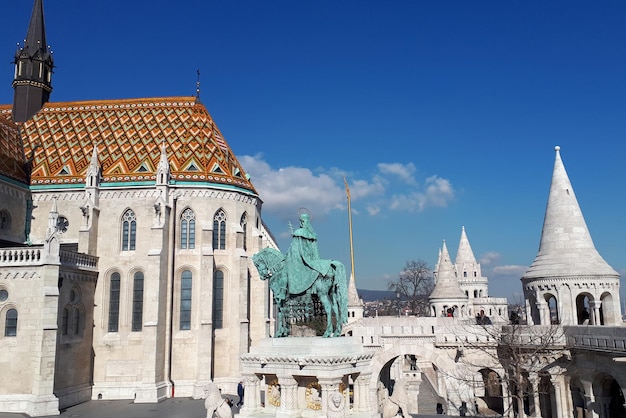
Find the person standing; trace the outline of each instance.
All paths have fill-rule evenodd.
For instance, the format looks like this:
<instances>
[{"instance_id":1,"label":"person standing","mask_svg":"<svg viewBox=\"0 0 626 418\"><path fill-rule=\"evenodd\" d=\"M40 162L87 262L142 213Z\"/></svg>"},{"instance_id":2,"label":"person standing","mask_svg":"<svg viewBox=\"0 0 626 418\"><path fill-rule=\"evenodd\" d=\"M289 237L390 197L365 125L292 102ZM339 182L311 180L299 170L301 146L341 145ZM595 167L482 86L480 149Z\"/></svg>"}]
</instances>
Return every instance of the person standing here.
<instances>
[{"instance_id":1,"label":"person standing","mask_svg":"<svg viewBox=\"0 0 626 418\"><path fill-rule=\"evenodd\" d=\"M243 405L244 393L244 386L242 381L241 380L238 384L237 389L237 394L239 398L237 405L239 407Z\"/></svg>"}]
</instances>

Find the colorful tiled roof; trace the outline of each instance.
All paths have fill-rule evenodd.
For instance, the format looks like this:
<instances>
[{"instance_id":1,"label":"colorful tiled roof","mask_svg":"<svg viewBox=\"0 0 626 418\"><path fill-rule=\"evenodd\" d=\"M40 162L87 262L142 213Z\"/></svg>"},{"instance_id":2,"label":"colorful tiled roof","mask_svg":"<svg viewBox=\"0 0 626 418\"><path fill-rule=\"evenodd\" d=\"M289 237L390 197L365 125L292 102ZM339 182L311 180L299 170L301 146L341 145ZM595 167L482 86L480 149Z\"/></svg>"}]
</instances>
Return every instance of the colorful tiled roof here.
<instances>
[{"instance_id":1,"label":"colorful tiled roof","mask_svg":"<svg viewBox=\"0 0 626 418\"><path fill-rule=\"evenodd\" d=\"M13 123L9 114L7 119L6 115L0 115L0 174L14 180L27 184L28 178L25 168L25 160L18 127Z\"/></svg>"},{"instance_id":2,"label":"colorful tiled roof","mask_svg":"<svg viewBox=\"0 0 626 418\"><path fill-rule=\"evenodd\" d=\"M206 108L193 97L171 97L56 103L48 103L31 119L24 123L23 131L25 154L30 155L34 152L30 185L83 185L93 149L96 144L103 178L103 184L122 182L154 182L161 153L161 146L165 144L172 180L179 181L214 183L242 188L257 193ZM0 106L0 117L10 118L11 106Z\"/></svg>"}]
</instances>

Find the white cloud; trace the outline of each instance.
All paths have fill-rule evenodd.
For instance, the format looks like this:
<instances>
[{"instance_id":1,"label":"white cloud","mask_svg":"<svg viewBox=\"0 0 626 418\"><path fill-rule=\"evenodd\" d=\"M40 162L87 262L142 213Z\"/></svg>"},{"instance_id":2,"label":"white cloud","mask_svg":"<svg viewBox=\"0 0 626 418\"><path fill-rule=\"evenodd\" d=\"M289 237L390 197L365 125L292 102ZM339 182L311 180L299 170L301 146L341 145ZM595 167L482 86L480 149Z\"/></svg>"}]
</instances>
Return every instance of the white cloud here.
<instances>
[{"instance_id":1,"label":"white cloud","mask_svg":"<svg viewBox=\"0 0 626 418\"><path fill-rule=\"evenodd\" d=\"M353 201L373 196L380 196L385 194L385 188L380 178L374 178L372 182L368 182L364 180L355 180L349 185L351 198Z\"/></svg>"},{"instance_id":2,"label":"white cloud","mask_svg":"<svg viewBox=\"0 0 626 418\"><path fill-rule=\"evenodd\" d=\"M420 211L427 207L446 207L449 201L453 200L455 196L455 192L449 180L441 178L437 176L431 176L425 180L426 190L420 202Z\"/></svg>"},{"instance_id":3,"label":"white cloud","mask_svg":"<svg viewBox=\"0 0 626 418\"><path fill-rule=\"evenodd\" d=\"M455 195L455 191L450 182L446 179L435 176L431 176L425 180L426 189L422 191L417 191L407 194L398 194L391 197L390 209L395 210L417 211L420 212L430 207L447 207L448 202L454 199Z\"/></svg>"},{"instance_id":4,"label":"white cloud","mask_svg":"<svg viewBox=\"0 0 626 418\"><path fill-rule=\"evenodd\" d=\"M366 209L369 215L374 216L380 213L381 209L379 206L375 205L368 205Z\"/></svg>"},{"instance_id":5,"label":"white cloud","mask_svg":"<svg viewBox=\"0 0 626 418\"><path fill-rule=\"evenodd\" d=\"M502 276L521 278L523 274L528 270L528 266L515 265L505 265L501 266L496 266L491 270L495 275Z\"/></svg>"},{"instance_id":6,"label":"white cloud","mask_svg":"<svg viewBox=\"0 0 626 418\"><path fill-rule=\"evenodd\" d=\"M424 188L420 189L413 175L416 170L413 163L404 164L396 163L381 163L377 165L378 172L372 176L371 180L360 179L338 168L312 170L301 167L289 167L274 169L264 159L262 154L252 156L240 156L239 161L250 176L253 183L264 203L263 211L284 220L294 219L300 208L306 208L313 214L319 216L325 215L334 210L345 210L347 205L345 191L344 178L348 178L353 212L358 215L359 211L354 202L360 202L370 216L378 215L385 206L395 210L414 211L421 211L429 207L446 207L449 201L454 199L455 191L448 180L435 176L425 179ZM407 193L399 193L386 198L390 184L398 188L398 182L390 181L386 176L399 177L404 183L412 185Z\"/></svg>"},{"instance_id":7,"label":"white cloud","mask_svg":"<svg viewBox=\"0 0 626 418\"><path fill-rule=\"evenodd\" d=\"M259 155L254 157L248 156L243 156L239 158L240 163L251 176L251 180L264 203L263 210L273 214L284 220L296 218L300 208L306 208L315 216L323 215L335 209L342 209L345 205L345 191L327 174L315 175L310 169L297 167L288 167L274 170Z\"/></svg>"},{"instance_id":8,"label":"white cloud","mask_svg":"<svg viewBox=\"0 0 626 418\"><path fill-rule=\"evenodd\" d=\"M498 265L501 257L501 254L495 251L490 251L482 254L479 258L479 262L483 268L483 274L491 278L498 279L507 279L512 278L519 279L525 273L528 268L527 266L515 265Z\"/></svg>"},{"instance_id":9,"label":"white cloud","mask_svg":"<svg viewBox=\"0 0 626 418\"><path fill-rule=\"evenodd\" d=\"M413 185L417 183L414 177L414 174L416 170L415 165L412 163L405 164L397 163L379 163L377 166L381 174L390 174L399 177L403 181L408 184Z\"/></svg>"},{"instance_id":10,"label":"white cloud","mask_svg":"<svg viewBox=\"0 0 626 418\"><path fill-rule=\"evenodd\" d=\"M494 251L490 251L485 253L481 255L478 261L483 267L492 265L497 264L501 256L500 253Z\"/></svg>"}]
</instances>

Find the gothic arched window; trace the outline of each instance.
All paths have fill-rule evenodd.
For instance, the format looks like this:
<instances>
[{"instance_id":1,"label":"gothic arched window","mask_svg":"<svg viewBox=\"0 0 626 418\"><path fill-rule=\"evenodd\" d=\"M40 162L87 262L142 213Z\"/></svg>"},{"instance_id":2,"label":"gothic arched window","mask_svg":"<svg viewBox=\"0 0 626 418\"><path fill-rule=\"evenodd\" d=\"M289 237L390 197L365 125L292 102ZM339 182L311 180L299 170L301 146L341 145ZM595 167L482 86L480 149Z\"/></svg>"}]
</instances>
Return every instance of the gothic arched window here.
<instances>
[{"instance_id":1,"label":"gothic arched window","mask_svg":"<svg viewBox=\"0 0 626 418\"><path fill-rule=\"evenodd\" d=\"M182 272L181 278L180 299L180 330L191 330L191 314L192 292L192 274L190 270L186 270Z\"/></svg>"},{"instance_id":2,"label":"gothic arched window","mask_svg":"<svg viewBox=\"0 0 626 418\"><path fill-rule=\"evenodd\" d=\"M212 317L213 323L213 327L216 329L223 327L223 314L224 292L224 273L220 270L216 270L214 274L213 281L213 313Z\"/></svg>"},{"instance_id":3,"label":"gothic arched window","mask_svg":"<svg viewBox=\"0 0 626 418\"><path fill-rule=\"evenodd\" d=\"M110 278L109 299L109 313L108 328L108 332L117 332L119 325L120 294L120 274L116 272L113 272Z\"/></svg>"},{"instance_id":4,"label":"gothic arched window","mask_svg":"<svg viewBox=\"0 0 626 418\"><path fill-rule=\"evenodd\" d=\"M219 249L221 250L225 249L226 235L226 216L225 211L221 209L216 212L214 217L213 224L213 249Z\"/></svg>"},{"instance_id":5,"label":"gothic arched window","mask_svg":"<svg viewBox=\"0 0 626 418\"><path fill-rule=\"evenodd\" d=\"M240 224L241 227L243 232L243 244L242 246L244 250L247 250L247 214L243 213L241 217Z\"/></svg>"},{"instance_id":6,"label":"gothic arched window","mask_svg":"<svg viewBox=\"0 0 626 418\"><path fill-rule=\"evenodd\" d=\"M180 235L181 241L181 249L195 249L195 214L192 209L188 208L183 211L181 215L181 231Z\"/></svg>"},{"instance_id":7,"label":"gothic arched window","mask_svg":"<svg viewBox=\"0 0 626 418\"><path fill-rule=\"evenodd\" d=\"M62 335L67 335L68 331L69 315L69 310L66 306L63 311L62 320L62 325L61 329L62 331Z\"/></svg>"},{"instance_id":8,"label":"gothic arched window","mask_svg":"<svg viewBox=\"0 0 626 418\"><path fill-rule=\"evenodd\" d=\"M139 271L134 274L133 289L132 317L132 322L131 331L136 332L142 330L143 312L143 304L144 282L144 273Z\"/></svg>"},{"instance_id":9,"label":"gothic arched window","mask_svg":"<svg viewBox=\"0 0 626 418\"><path fill-rule=\"evenodd\" d=\"M16 309L9 309L6 314L5 325L5 336L10 337L16 337L17 333L18 313Z\"/></svg>"},{"instance_id":10,"label":"gothic arched window","mask_svg":"<svg viewBox=\"0 0 626 418\"><path fill-rule=\"evenodd\" d=\"M122 216L122 251L131 251L135 250L136 236L136 218L135 214L132 210L128 209Z\"/></svg>"}]
</instances>

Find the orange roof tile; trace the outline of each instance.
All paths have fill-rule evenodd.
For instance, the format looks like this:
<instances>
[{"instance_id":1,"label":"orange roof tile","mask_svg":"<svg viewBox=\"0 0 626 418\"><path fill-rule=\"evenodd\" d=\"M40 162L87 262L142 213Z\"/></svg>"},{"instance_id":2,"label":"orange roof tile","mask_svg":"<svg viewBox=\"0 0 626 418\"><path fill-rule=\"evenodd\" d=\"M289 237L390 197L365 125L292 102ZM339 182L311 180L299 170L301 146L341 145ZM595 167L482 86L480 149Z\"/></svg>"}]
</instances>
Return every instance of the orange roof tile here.
<instances>
[{"instance_id":1,"label":"orange roof tile","mask_svg":"<svg viewBox=\"0 0 626 418\"><path fill-rule=\"evenodd\" d=\"M26 170L25 159L21 140L19 134L19 129L17 125L13 123L10 116L0 114L0 174L17 181L27 184L28 178Z\"/></svg>"},{"instance_id":2,"label":"orange roof tile","mask_svg":"<svg viewBox=\"0 0 626 418\"><path fill-rule=\"evenodd\" d=\"M47 103L42 110L24 124L23 131L26 155L34 154L31 178L31 185L83 184L94 146L96 144L104 182L130 182L155 181L157 168L161 153L160 147L164 143L170 164L172 179L176 181L191 181L215 183L243 188L257 193L205 107L192 97L171 97L55 103ZM11 106L0 106L0 117L10 115Z\"/></svg>"}]
</instances>

